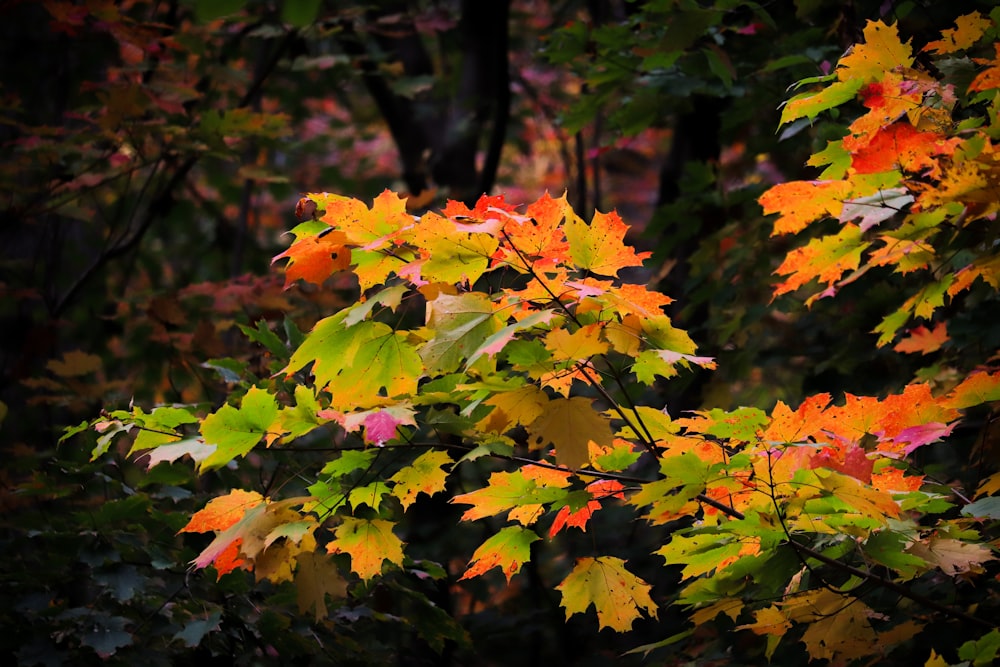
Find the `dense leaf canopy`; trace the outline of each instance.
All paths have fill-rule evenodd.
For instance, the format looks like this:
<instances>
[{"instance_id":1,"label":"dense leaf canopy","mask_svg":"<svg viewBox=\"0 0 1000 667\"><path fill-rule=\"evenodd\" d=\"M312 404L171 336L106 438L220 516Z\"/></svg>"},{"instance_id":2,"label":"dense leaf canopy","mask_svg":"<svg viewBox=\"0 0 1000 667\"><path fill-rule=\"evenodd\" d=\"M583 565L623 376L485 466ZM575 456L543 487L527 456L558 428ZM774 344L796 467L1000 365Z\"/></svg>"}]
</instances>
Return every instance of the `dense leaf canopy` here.
<instances>
[{"instance_id":1,"label":"dense leaf canopy","mask_svg":"<svg viewBox=\"0 0 1000 667\"><path fill-rule=\"evenodd\" d=\"M956 8L932 2L612 2L158 3L100 1L12 3L0 9L4 219L2 380L3 480L2 654L13 664L170 664L197 659L238 664L535 664L674 664L991 665L1000 650L1000 484L996 418L1000 397L1000 161L1000 11L984 2Z\"/></svg>"}]
</instances>

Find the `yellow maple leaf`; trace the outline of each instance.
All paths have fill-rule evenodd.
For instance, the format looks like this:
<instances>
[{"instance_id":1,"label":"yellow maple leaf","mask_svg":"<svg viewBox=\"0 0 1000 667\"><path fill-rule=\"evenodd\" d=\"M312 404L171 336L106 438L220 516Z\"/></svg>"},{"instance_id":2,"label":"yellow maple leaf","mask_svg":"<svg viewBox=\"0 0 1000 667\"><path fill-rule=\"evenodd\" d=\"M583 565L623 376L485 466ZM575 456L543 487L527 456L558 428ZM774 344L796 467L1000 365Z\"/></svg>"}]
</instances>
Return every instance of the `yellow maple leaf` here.
<instances>
[{"instance_id":1,"label":"yellow maple leaf","mask_svg":"<svg viewBox=\"0 0 1000 667\"><path fill-rule=\"evenodd\" d=\"M600 628L609 627L620 632L628 631L636 619L645 614L656 618L658 608L649 595L651 586L625 568L625 561L616 557L603 556L595 558L582 558L577 561L573 570L557 588L562 594L561 606L565 609L567 618L577 613L584 613L592 604L595 608Z\"/></svg>"},{"instance_id":2,"label":"yellow maple leaf","mask_svg":"<svg viewBox=\"0 0 1000 667\"><path fill-rule=\"evenodd\" d=\"M533 384L528 384L512 391L498 392L485 400L484 404L494 406L494 410L477 425L488 432L493 431L501 433L517 425L526 425L531 423L541 415L550 400L545 392Z\"/></svg>"},{"instance_id":3,"label":"yellow maple leaf","mask_svg":"<svg viewBox=\"0 0 1000 667\"><path fill-rule=\"evenodd\" d=\"M380 519L359 519L352 517L343 517L342 523L335 530L336 539L327 545L328 553L348 553L351 557L351 569L365 581L382 572L383 561L387 560L396 565L401 566L404 558L403 547L404 543L393 533L392 529L395 523Z\"/></svg>"},{"instance_id":4,"label":"yellow maple leaf","mask_svg":"<svg viewBox=\"0 0 1000 667\"><path fill-rule=\"evenodd\" d=\"M394 484L391 494L399 499L405 510L414 502L419 494L423 493L430 496L445 489L448 474L441 466L451 466L454 462L447 452L431 450L422 454L410 465L399 470L391 479Z\"/></svg>"},{"instance_id":5,"label":"yellow maple leaf","mask_svg":"<svg viewBox=\"0 0 1000 667\"><path fill-rule=\"evenodd\" d=\"M952 29L946 29L942 31L942 39L928 43L923 47L923 51L929 51L940 55L947 54L966 49L978 41L992 24L989 18L983 16L977 11L970 14L961 16L956 19L956 27Z\"/></svg>"},{"instance_id":6,"label":"yellow maple leaf","mask_svg":"<svg viewBox=\"0 0 1000 667\"><path fill-rule=\"evenodd\" d=\"M580 468L589 462L589 442L593 441L602 446L610 446L614 439L608 418L595 411L590 398L583 397L556 398L548 403L543 414L528 426L529 441L533 447L543 447L550 444L556 447L556 458L559 463L573 469Z\"/></svg>"},{"instance_id":7,"label":"yellow maple leaf","mask_svg":"<svg viewBox=\"0 0 1000 667\"><path fill-rule=\"evenodd\" d=\"M304 613L313 609L316 623L327 617L327 609L325 599L327 595L337 599L345 597L347 592L347 584L335 565L328 556L309 551L298 554L295 576L297 600L299 613Z\"/></svg>"},{"instance_id":8,"label":"yellow maple leaf","mask_svg":"<svg viewBox=\"0 0 1000 667\"><path fill-rule=\"evenodd\" d=\"M600 337L603 326L600 322L584 326L572 333L565 329L554 329L547 334L544 339L545 347L553 354L553 358L557 361L567 360L575 362L588 359L592 356L603 354L608 351L609 344Z\"/></svg>"},{"instance_id":9,"label":"yellow maple leaf","mask_svg":"<svg viewBox=\"0 0 1000 667\"><path fill-rule=\"evenodd\" d=\"M623 267L640 266L645 259L651 256L650 252L636 253L634 249L624 243L624 237L628 228L615 211L606 214L596 212L590 226L578 218L569 220L564 228L569 245L569 254L574 264L579 268L588 270L598 275L616 276Z\"/></svg>"},{"instance_id":10,"label":"yellow maple leaf","mask_svg":"<svg viewBox=\"0 0 1000 667\"><path fill-rule=\"evenodd\" d=\"M912 50L908 43L901 43L896 25L887 25L879 21L869 21L863 31L865 44L855 44L850 53L841 58L838 64L837 75L841 81L853 80L874 81L881 79L883 74L898 67L907 68L913 64Z\"/></svg>"}]
</instances>

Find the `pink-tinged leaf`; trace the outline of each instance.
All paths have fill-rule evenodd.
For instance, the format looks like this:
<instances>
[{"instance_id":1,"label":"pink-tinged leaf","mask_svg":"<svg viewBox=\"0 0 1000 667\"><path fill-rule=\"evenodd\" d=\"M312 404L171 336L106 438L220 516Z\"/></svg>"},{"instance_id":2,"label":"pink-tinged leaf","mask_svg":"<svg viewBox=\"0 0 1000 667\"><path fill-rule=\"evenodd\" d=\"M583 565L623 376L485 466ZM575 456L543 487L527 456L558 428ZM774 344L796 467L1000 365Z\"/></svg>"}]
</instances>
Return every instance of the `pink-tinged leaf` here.
<instances>
[{"instance_id":1,"label":"pink-tinged leaf","mask_svg":"<svg viewBox=\"0 0 1000 667\"><path fill-rule=\"evenodd\" d=\"M611 281L600 281L592 280L588 282L574 281L565 281L565 286L575 290L577 298L597 297L607 293L608 289L612 284Z\"/></svg>"},{"instance_id":2,"label":"pink-tinged leaf","mask_svg":"<svg viewBox=\"0 0 1000 667\"><path fill-rule=\"evenodd\" d=\"M348 433L357 431L364 427L365 431L364 438L366 442L380 446L395 437L397 427L403 425L415 425L415 414L413 409L407 405L393 405L380 408L344 414L334 410L322 410L318 412L318 417L335 421Z\"/></svg>"},{"instance_id":3,"label":"pink-tinged leaf","mask_svg":"<svg viewBox=\"0 0 1000 667\"><path fill-rule=\"evenodd\" d=\"M365 440L378 446L382 446L388 441L396 437L396 430L401 421L392 416L389 412L380 410L369 415L365 420Z\"/></svg>"},{"instance_id":4,"label":"pink-tinged leaf","mask_svg":"<svg viewBox=\"0 0 1000 667\"><path fill-rule=\"evenodd\" d=\"M713 357L703 357L690 355L668 350L659 350L655 353L660 356L663 360L669 364L673 364L682 361L688 362L709 369L715 369L717 366Z\"/></svg>"},{"instance_id":5,"label":"pink-tinged leaf","mask_svg":"<svg viewBox=\"0 0 1000 667\"><path fill-rule=\"evenodd\" d=\"M908 443L904 449L904 453L908 455L916 449L920 447L937 441L950 435L957 423L945 424L937 422L913 426L903 429L894 439L895 441Z\"/></svg>"}]
</instances>

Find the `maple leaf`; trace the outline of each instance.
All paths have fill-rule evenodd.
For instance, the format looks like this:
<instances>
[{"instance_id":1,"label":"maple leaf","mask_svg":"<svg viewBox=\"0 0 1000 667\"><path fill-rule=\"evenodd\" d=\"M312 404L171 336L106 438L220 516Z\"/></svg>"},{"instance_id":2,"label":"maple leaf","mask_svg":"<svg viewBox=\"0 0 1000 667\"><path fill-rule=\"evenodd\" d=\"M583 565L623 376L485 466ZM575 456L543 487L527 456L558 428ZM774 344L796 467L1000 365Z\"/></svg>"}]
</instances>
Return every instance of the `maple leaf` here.
<instances>
[{"instance_id":1,"label":"maple leaf","mask_svg":"<svg viewBox=\"0 0 1000 667\"><path fill-rule=\"evenodd\" d=\"M348 553L351 557L351 569L364 580L368 580L381 573L383 562L387 560L394 565L401 566L404 558L403 543L394 533L392 529L396 525L389 521L380 519L359 519L352 517L343 517L342 522L335 530L335 539L327 545L327 552L332 553Z\"/></svg>"},{"instance_id":2,"label":"maple leaf","mask_svg":"<svg viewBox=\"0 0 1000 667\"><path fill-rule=\"evenodd\" d=\"M267 501L254 492L246 492L238 489L232 491L229 495L214 499L202 510L194 515L187 525L178 532L206 532L214 529L217 533L215 538L191 563L197 568L204 568L211 564L215 566L219 577L239 567L251 569L253 563L243 555L244 540L254 531L269 530L275 524L267 519Z\"/></svg>"},{"instance_id":3,"label":"maple leaf","mask_svg":"<svg viewBox=\"0 0 1000 667\"><path fill-rule=\"evenodd\" d=\"M593 499L587 501L586 505L575 510L569 505L562 507L554 519L549 531L549 536L552 537L566 527L575 527L586 533L586 526L590 519L596 511L600 510L602 506L599 499L612 496L620 498L624 498L622 491L624 487L615 480L598 480L587 485L586 491Z\"/></svg>"},{"instance_id":4,"label":"maple leaf","mask_svg":"<svg viewBox=\"0 0 1000 667\"><path fill-rule=\"evenodd\" d=\"M886 190L881 190L875 194L845 201L839 220L845 222L861 218L860 228L863 232L893 217L906 206L914 201L914 197L909 192L902 188Z\"/></svg>"},{"instance_id":5,"label":"maple leaf","mask_svg":"<svg viewBox=\"0 0 1000 667\"><path fill-rule=\"evenodd\" d=\"M788 406L779 400L772 412L770 421L766 428L761 435L762 441L766 444L795 443L804 441L815 436L823 430L822 416L831 399L831 395L823 393L807 397L796 411L792 412Z\"/></svg>"},{"instance_id":6,"label":"maple leaf","mask_svg":"<svg viewBox=\"0 0 1000 667\"><path fill-rule=\"evenodd\" d=\"M147 471L162 462L172 462L183 456L188 455L195 463L200 465L206 458L216 451L216 446L206 444L203 438L190 438L170 444L161 445L145 452L137 460L138 463L145 458Z\"/></svg>"},{"instance_id":7,"label":"maple leaf","mask_svg":"<svg viewBox=\"0 0 1000 667\"><path fill-rule=\"evenodd\" d=\"M588 443L592 441L603 446L610 446L614 439L609 420L592 408L592 399L584 397L554 398L546 405L544 413L528 425L529 440L532 446L536 448L552 445L556 448L556 457L559 464L574 469L580 468L589 463L589 452Z\"/></svg>"},{"instance_id":8,"label":"maple leaf","mask_svg":"<svg viewBox=\"0 0 1000 667\"><path fill-rule=\"evenodd\" d=\"M338 599L344 598L347 593L347 582L340 574L336 566L328 556L311 551L303 551L297 555L295 577L295 587L299 614L303 614L311 610L314 614L314 620L318 623L327 617L326 595Z\"/></svg>"},{"instance_id":9,"label":"maple leaf","mask_svg":"<svg viewBox=\"0 0 1000 667\"><path fill-rule=\"evenodd\" d=\"M513 575L519 572L524 562L530 560L530 547L531 543L541 539L534 531L518 526L508 526L503 528L477 548L469 562L468 568L459 579L460 581L481 575L495 567L500 567L509 583Z\"/></svg>"},{"instance_id":10,"label":"maple leaf","mask_svg":"<svg viewBox=\"0 0 1000 667\"><path fill-rule=\"evenodd\" d=\"M975 44L992 25L991 21L977 11L958 17L955 22L957 26L953 29L946 29L942 31L942 39L927 43L922 50L942 55L964 50Z\"/></svg>"},{"instance_id":11,"label":"maple leaf","mask_svg":"<svg viewBox=\"0 0 1000 667\"><path fill-rule=\"evenodd\" d=\"M325 280L335 272L349 268L351 257L351 250L345 246L346 236L340 232L333 231L322 235L314 235L297 239L289 248L272 259L272 263L284 258L289 259L285 272L285 289L289 288L299 279L317 285L322 285Z\"/></svg>"},{"instance_id":12,"label":"maple leaf","mask_svg":"<svg viewBox=\"0 0 1000 667\"><path fill-rule=\"evenodd\" d=\"M952 339L948 337L948 329L944 322L938 322L933 331L922 325L909 331L909 336L898 342L893 349L897 352L902 352L906 354L911 354L915 353L926 354L940 350L942 345Z\"/></svg>"},{"instance_id":13,"label":"maple leaf","mask_svg":"<svg viewBox=\"0 0 1000 667\"><path fill-rule=\"evenodd\" d=\"M190 424L198 422L198 418L187 409L168 406L161 406L154 408L150 414L145 413L137 405L132 412L132 417L137 425L141 426L128 453L129 456L144 449L157 449L168 443L177 443L182 437L175 428L183 424Z\"/></svg>"},{"instance_id":14,"label":"maple leaf","mask_svg":"<svg viewBox=\"0 0 1000 667\"><path fill-rule=\"evenodd\" d=\"M942 402L945 407L953 409L962 409L988 402L1000 400L1000 372L988 373L982 371L971 374L952 390Z\"/></svg>"},{"instance_id":15,"label":"maple leaf","mask_svg":"<svg viewBox=\"0 0 1000 667\"><path fill-rule=\"evenodd\" d=\"M638 355L632 369L639 381L645 384L652 385L655 380L655 376L660 376L668 379L677 375L676 367L679 362L688 368L691 363L709 369L717 368L714 359L710 357L701 357L668 350L646 350Z\"/></svg>"},{"instance_id":16,"label":"maple leaf","mask_svg":"<svg viewBox=\"0 0 1000 667\"><path fill-rule=\"evenodd\" d=\"M559 471L528 465L514 472L496 472L491 474L487 486L481 489L453 497L449 502L472 505L461 517L461 521L470 521L512 510L509 518L525 525L532 523L541 513L543 504L555 502L563 499L570 493L565 489L569 484L569 472Z\"/></svg>"},{"instance_id":17,"label":"maple leaf","mask_svg":"<svg viewBox=\"0 0 1000 667\"><path fill-rule=\"evenodd\" d=\"M803 247L792 250L774 273L789 276L786 280L777 285L774 292L776 296L795 290L815 279L831 288L836 281L847 271L857 269L862 253L870 246L869 242L863 240L863 235L859 227L852 223L846 223L839 233L818 238L811 240Z\"/></svg>"},{"instance_id":18,"label":"maple leaf","mask_svg":"<svg viewBox=\"0 0 1000 667\"><path fill-rule=\"evenodd\" d=\"M623 242L627 227L615 211L606 214L596 212L590 226L578 218L570 219L565 226L565 232L569 245L569 255L574 265L599 275L617 276L620 269L632 266L641 266L643 261L650 256L650 252L637 253Z\"/></svg>"},{"instance_id":19,"label":"maple leaf","mask_svg":"<svg viewBox=\"0 0 1000 667\"><path fill-rule=\"evenodd\" d=\"M919 173L931 170L936 167L935 156L954 152L954 142L947 142L936 132L918 130L906 122L899 122L880 129L872 136L867 137L867 144L852 153L851 168L856 174L872 174L900 169L910 173ZM896 189L889 192L898 198L905 195L906 190ZM898 209L901 205L890 205Z\"/></svg>"},{"instance_id":20,"label":"maple leaf","mask_svg":"<svg viewBox=\"0 0 1000 667\"><path fill-rule=\"evenodd\" d=\"M924 475L906 475L904 469L888 466L872 474L871 481L873 487L878 490L888 493L902 493L920 490L924 479Z\"/></svg>"},{"instance_id":21,"label":"maple leaf","mask_svg":"<svg viewBox=\"0 0 1000 667\"><path fill-rule=\"evenodd\" d=\"M794 181L773 186L760 196L758 200L766 216L775 213L781 214L774 224L772 236L799 232L813 222L826 217L839 218L843 208L843 201L850 195L850 186L847 181Z\"/></svg>"},{"instance_id":22,"label":"maple leaf","mask_svg":"<svg viewBox=\"0 0 1000 667\"><path fill-rule=\"evenodd\" d=\"M299 384L294 388L295 406L280 409L275 423L277 431L281 433L282 439L293 440L310 432L322 424L319 417L320 407L313 389L305 385Z\"/></svg>"},{"instance_id":23,"label":"maple leaf","mask_svg":"<svg viewBox=\"0 0 1000 667\"><path fill-rule=\"evenodd\" d=\"M888 519L898 517L900 513L900 507L889 494L874 489L852 476L836 472L817 471L817 476L824 489L859 513L884 525Z\"/></svg>"},{"instance_id":24,"label":"maple leaf","mask_svg":"<svg viewBox=\"0 0 1000 667\"><path fill-rule=\"evenodd\" d=\"M200 427L201 433L206 443L213 446L217 449L200 462L199 470L204 471L220 467L239 456L244 456L264 437L269 435L269 430L275 423L278 413L278 408L274 395L257 387L251 387L243 398L239 410L227 404L214 413L205 417ZM272 439L279 434L271 433Z\"/></svg>"},{"instance_id":25,"label":"maple leaf","mask_svg":"<svg viewBox=\"0 0 1000 667\"><path fill-rule=\"evenodd\" d=\"M952 576L972 571L981 571L982 563L997 559L991 549L983 544L977 544L956 539L934 535L927 539L914 542L907 548L906 552L924 560L941 569L944 573Z\"/></svg>"},{"instance_id":26,"label":"maple leaf","mask_svg":"<svg viewBox=\"0 0 1000 667\"><path fill-rule=\"evenodd\" d=\"M454 462L447 452L439 451L429 451L420 455L414 462L395 473L390 479L394 484L391 495L397 497L405 510L415 501L418 495L422 493L431 496L445 489L448 473L442 466L451 466Z\"/></svg>"},{"instance_id":27,"label":"maple leaf","mask_svg":"<svg viewBox=\"0 0 1000 667\"><path fill-rule=\"evenodd\" d=\"M981 91L986 91L1000 87L1000 43L994 43L995 55L994 60L978 59L973 59L979 64L989 66L977 75L969 85L968 89L970 92Z\"/></svg>"},{"instance_id":28,"label":"maple leaf","mask_svg":"<svg viewBox=\"0 0 1000 667\"><path fill-rule=\"evenodd\" d=\"M817 92L809 92L798 94L785 103L778 125L783 125L803 117L811 119L816 117L820 113L854 99L858 91L865 82L860 79L851 79L844 81L837 81Z\"/></svg>"},{"instance_id":29,"label":"maple leaf","mask_svg":"<svg viewBox=\"0 0 1000 667\"><path fill-rule=\"evenodd\" d=\"M908 43L901 42L897 27L893 25L886 25L880 21L869 21L863 31L865 43L854 45L848 54L840 59L836 72L838 78L842 81L856 81L867 82L880 80L884 73L899 67L906 68L913 64L912 50Z\"/></svg>"},{"instance_id":30,"label":"maple leaf","mask_svg":"<svg viewBox=\"0 0 1000 667\"><path fill-rule=\"evenodd\" d=\"M420 279L429 282L440 282L452 284L467 281L472 284L486 271L490 260L499 246L497 235L500 225L499 221L488 227L486 232L470 231L470 227L433 213L427 213L421 219L412 233L410 240L420 251L422 258L419 262Z\"/></svg>"},{"instance_id":31,"label":"maple leaf","mask_svg":"<svg viewBox=\"0 0 1000 667\"><path fill-rule=\"evenodd\" d=\"M46 368L54 374L64 378L81 377L99 370L102 366L101 358L96 355L86 353L80 350L74 350L64 354L61 360L51 360L46 363Z\"/></svg>"},{"instance_id":32,"label":"maple leaf","mask_svg":"<svg viewBox=\"0 0 1000 667\"><path fill-rule=\"evenodd\" d=\"M486 294L468 292L456 295L442 293L426 304L426 325L436 333L420 350L420 356L430 372L448 373L457 370L461 365L463 359L469 358L471 363L477 359L480 346L503 327L501 317L496 314L494 304Z\"/></svg>"},{"instance_id":33,"label":"maple leaf","mask_svg":"<svg viewBox=\"0 0 1000 667\"><path fill-rule=\"evenodd\" d=\"M289 375L312 362L317 388L326 388L333 396L333 402L344 407L368 407L384 402L384 396L391 397L416 393L418 380L423 373L423 364L413 344L408 341L405 333L396 332L382 322L364 321L349 327L344 324L349 311L342 311L318 322L289 360L284 372Z\"/></svg>"},{"instance_id":34,"label":"maple leaf","mask_svg":"<svg viewBox=\"0 0 1000 667\"><path fill-rule=\"evenodd\" d=\"M721 539L719 535L710 533L690 536L675 535L668 543L655 552L664 558L667 564L685 565L681 573L683 579L692 578L715 570L735 556L739 555L742 547L740 542Z\"/></svg>"},{"instance_id":35,"label":"maple leaf","mask_svg":"<svg viewBox=\"0 0 1000 667\"><path fill-rule=\"evenodd\" d=\"M626 569L624 559L608 556L578 559L573 570L557 588L562 594L561 606L565 609L567 619L577 613L584 613L592 604L596 610L600 629L609 627L619 632L629 631L635 620L644 614L657 618L657 607L648 594L652 587Z\"/></svg>"},{"instance_id":36,"label":"maple leaf","mask_svg":"<svg viewBox=\"0 0 1000 667\"><path fill-rule=\"evenodd\" d=\"M248 510L265 502L264 498L258 492L233 489L229 494L215 498L208 502L205 507L194 514L186 525L177 532L204 532L225 530L239 521Z\"/></svg>"},{"instance_id":37,"label":"maple leaf","mask_svg":"<svg viewBox=\"0 0 1000 667\"><path fill-rule=\"evenodd\" d=\"M754 634L767 636L767 645L764 656L770 661L781 639L792 626L787 617L778 607L772 605L768 607L754 611L754 623L737 626L734 630L751 630Z\"/></svg>"},{"instance_id":38,"label":"maple leaf","mask_svg":"<svg viewBox=\"0 0 1000 667\"><path fill-rule=\"evenodd\" d=\"M634 314L644 318L655 318L663 315L663 306L673 303L674 299L656 290L650 289L647 285L642 285L626 283L626 284L612 286L608 289L606 298L610 302L612 309L622 316Z\"/></svg>"},{"instance_id":39,"label":"maple leaf","mask_svg":"<svg viewBox=\"0 0 1000 667\"><path fill-rule=\"evenodd\" d=\"M486 430L502 433L517 425L526 425L531 423L543 413L550 400L545 392L533 384L528 384L511 391L497 392L485 400L484 404L492 406L496 408L480 422L477 426Z\"/></svg>"},{"instance_id":40,"label":"maple leaf","mask_svg":"<svg viewBox=\"0 0 1000 667\"><path fill-rule=\"evenodd\" d=\"M307 194L306 198L314 202L323 213L320 217L320 221L344 234L346 243L370 250L386 245L394 234L413 224L413 218L405 211L405 199L387 189L374 199L371 209L357 199L328 193L319 193Z\"/></svg>"},{"instance_id":41,"label":"maple leaf","mask_svg":"<svg viewBox=\"0 0 1000 667\"><path fill-rule=\"evenodd\" d=\"M850 476L866 484L871 482L871 478L874 462L868 458L864 449L853 443L840 453L840 460L831 456L831 448L825 448L810 458L810 464L812 468L823 467L837 471Z\"/></svg>"},{"instance_id":42,"label":"maple leaf","mask_svg":"<svg viewBox=\"0 0 1000 667\"><path fill-rule=\"evenodd\" d=\"M565 193L560 199L553 199L547 191L542 197L528 205L524 217L510 215L503 229L503 241L497 254L498 261L502 261L522 272L547 269L568 261L568 245L562 227L562 221L579 219L569 204Z\"/></svg>"},{"instance_id":43,"label":"maple leaf","mask_svg":"<svg viewBox=\"0 0 1000 667\"><path fill-rule=\"evenodd\" d=\"M572 333L565 329L553 329L544 338L545 347L551 352L555 360L566 360L575 362L588 359L592 356L604 354L609 348L609 344L600 337L603 327L602 323L594 323L585 326Z\"/></svg>"},{"instance_id":44,"label":"maple leaf","mask_svg":"<svg viewBox=\"0 0 1000 667\"><path fill-rule=\"evenodd\" d=\"M409 287L404 283L386 287L375 294L369 296L364 300L350 307L350 312L344 319L344 325L349 327L369 317L376 306L382 305L394 311L398 308L402 301L403 296L409 291Z\"/></svg>"},{"instance_id":45,"label":"maple leaf","mask_svg":"<svg viewBox=\"0 0 1000 667\"><path fill-rule=\"evenodd\" d=\"M514 338L517 333L550 322L557 312L552 309L537 311L497 331L488 337L468 356L467 367L472 365L484 355L493 357L505 348Z\"/></svg>"},{"instance_id":46,"label":"maple leaf","mask_svg":"<svg viewBox=\"0 0 1000 667\"><path fill-rule=\"evenodd\" d=\"M811 658L816 660L825 659L835 664L844 663L850 659L870 655L871 647L879 645L879 637L872 627L870 619L872 612L865 604L856 600L845 606L843 595L827 589L820 589L788 597L780 603L781 609L791 621L808 625L802 637Z\"/></svg>"}]
</instances>

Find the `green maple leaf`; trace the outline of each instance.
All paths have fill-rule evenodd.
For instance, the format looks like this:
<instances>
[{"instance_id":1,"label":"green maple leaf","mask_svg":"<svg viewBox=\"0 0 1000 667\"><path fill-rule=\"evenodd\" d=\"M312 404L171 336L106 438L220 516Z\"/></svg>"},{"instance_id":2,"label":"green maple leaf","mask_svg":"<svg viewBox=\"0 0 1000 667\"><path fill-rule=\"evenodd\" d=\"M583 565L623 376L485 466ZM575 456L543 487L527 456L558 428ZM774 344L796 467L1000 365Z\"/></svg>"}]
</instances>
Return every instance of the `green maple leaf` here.
<instances>
[{"instance_id":1,"label":"green maple leaf","mask_svg":"<svg viewBox=\"0 0 1000 667\"><path fill-rule=\"evenodd\" d=\"M264 437L275 422L278 412L277 404L274 396L263 389L252 387L243 398L239 410L227 404L203 420L200 430L207 444L216 445L216 450L202 461L199 467L201 472L221 467L236 457L245 455Z\"/></svg>"},{"instance_id":2,"label":"green maple leaf","mask_svg":"<svg viewBox=\"0 0 1000 667\"><path fill-rule=\"evenodd\" d=\"M676 564L685 566L682 572L682 578L686 579L713 571L722 562L739 554L742 545L737 541L727 541L716 534L701 534L688 537L675 535L668 544L655 552L664 558L667 564Z\"/></svg>"},{"instance_id":3,"label":"green maple leaf","mask_svg":"<svg viewBox=\"0 0 1000 667\"><path fill-rule=\"evenodd\" d=\"M608 556L593 558L582 558L578 560L573 570L557 588L562 593L562 603L567 619L574 614L583 613L593 604L597 613L600 628L609 627L620 632L628 631L635 620L644 613L655 618L657 614L657 607L649 595L651 587L626 569L624 560Z\"/></svg>"},{"instance_id":4,"label":"green maple leaf","mask_svg":"<svg viewBox=\"0 0 1000 667\"><path fill-rule=\"evenodd\" d=\"M436 334L420 349L420 355L430 372L447 373L457 370L465 359L469 357L488 339L504 325L494 311L495 307L487 295L480 293L467 293L452 295L442 293L427 305L427 326Z\"/></svg>"},{"instance_id":5,"label":"green maple leaf","mask_svg":"<svg viewBox=\"0 0 1000 667\"><path fill-rule=\"evenodd\" d=\"M342 311L319 322L292 356L284 372L291 374L312 362L317 388L327 388L333 396L333 402L342 408L357 407L369 407L380 402L381 392L388 396L416 393L417 383L423 372L423 365L414 346L407 341L406 334L395 331L382 322L363 321L349 327L345 323L350 311Z\"/></svg>"}]
</instances>

